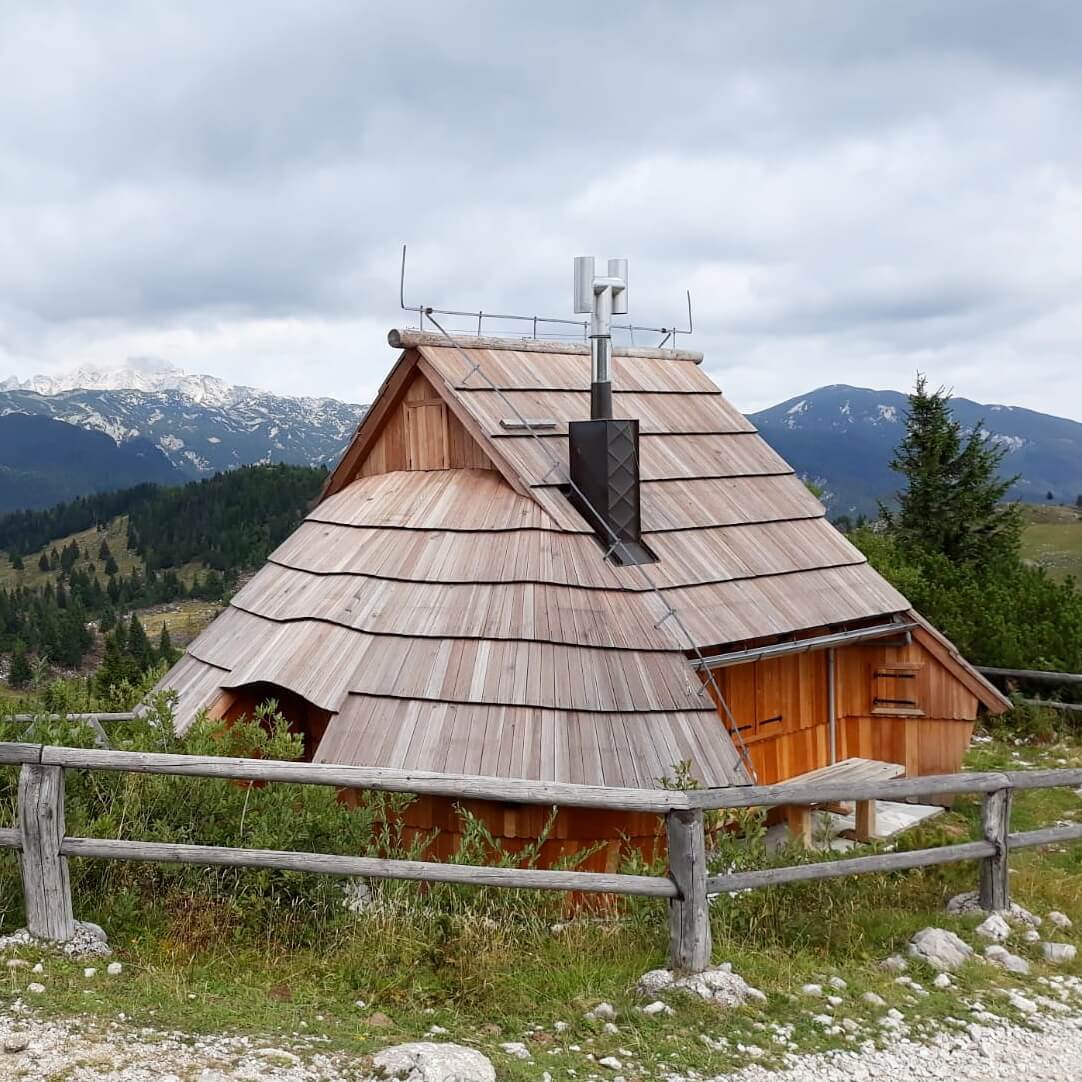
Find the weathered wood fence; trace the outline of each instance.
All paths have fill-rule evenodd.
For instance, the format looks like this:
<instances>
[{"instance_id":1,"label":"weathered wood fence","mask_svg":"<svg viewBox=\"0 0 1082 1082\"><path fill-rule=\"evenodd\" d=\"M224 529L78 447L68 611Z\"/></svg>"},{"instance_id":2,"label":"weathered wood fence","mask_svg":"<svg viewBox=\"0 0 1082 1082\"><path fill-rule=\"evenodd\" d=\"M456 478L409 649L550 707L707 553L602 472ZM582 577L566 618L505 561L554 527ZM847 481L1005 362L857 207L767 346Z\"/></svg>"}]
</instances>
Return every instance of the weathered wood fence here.
<instances>
[{"instance_id":1,"label":"weathered wood fence","mask_svg":"<svg viewBox=\"0 0 1082 1082\"><path fill-rule=\"evenodd\" d=\"M894 871L970 860L980 860L980 900L986 910L1003 909L1008 903L1007 857L1012 850L1082 839L1082 823L1010 833L1012 796L1018 790L1082 785L1082 769L954 774L861 783L771 785L684 791L607 788L319 764L129 752L0 742L0 765L20 766L17 826L0 829L0 848L19 850L29 931L42 938L64 942L73 935L73 913L67 861L76 857L281 869L337 875L529 889L624 894L667 899L670 907L670 965L694 972L710 964L711 945L707 898L712 894L865 873ZM325 785L340 788L658 814L666 819L670 872L663 876L475 866L407 860L66 836L64 817L64 772L71 768L248 781ZM982 836L979 840L907 852L880 853L815 863L709 876L703 816L710 811L751 807L827 804L863 799L902 800L965 793L983 794Z\"/></svg>"}]
</instances>

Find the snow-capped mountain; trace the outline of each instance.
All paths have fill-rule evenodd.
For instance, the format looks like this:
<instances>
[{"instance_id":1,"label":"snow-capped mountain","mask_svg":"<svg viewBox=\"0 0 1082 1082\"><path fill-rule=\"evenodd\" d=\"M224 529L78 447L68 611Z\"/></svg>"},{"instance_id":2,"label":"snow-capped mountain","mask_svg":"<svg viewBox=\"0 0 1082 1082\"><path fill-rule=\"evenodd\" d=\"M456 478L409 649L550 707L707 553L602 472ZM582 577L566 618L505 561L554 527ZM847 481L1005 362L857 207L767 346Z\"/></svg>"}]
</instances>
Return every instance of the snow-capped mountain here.
<instances>
[{"instance_id":1,"label":"snow-capped mountain","mask_svg":"<svg viewBox=\"0 0 1082 1082\"><path fill-rule=\"evenodd\" d=\"M281 396L250 387L233 385L210 375L192 375L166 362L143 358L114 369L86 366L59 376L35 376L23 381L12 376L0 383L0 415L23 413L48 416L83 428L107 433L118 445L140 437L157 446L186 479L207 476L219 471L262 461L314 465L336 461L367 408L331 399Z\"/></svg>"},{"instance_id":2,"label":"snow-capped mountain","mask_svg":"<svg viewBox=\"0 0 1082 1082\"><path fill-rule=\"evenodd\" d=\"M875 514L878 500L889 501L900 485L900 477L888 468L891 455L901 437L908 397L898 392L833 385L817 389L749 416L769 443L804 476L825 488L831 514ZM1082 423L1018 407L992 404L985 405L963 398L951 399L954 416L969 430L982 420L992 439L1007 447L1003 468L1005 476L1021 475L1008 496L1029 501L1045 501L1050 491L1056 501L1073 503L1082 490Z\"/></svg>"}]
</instances>

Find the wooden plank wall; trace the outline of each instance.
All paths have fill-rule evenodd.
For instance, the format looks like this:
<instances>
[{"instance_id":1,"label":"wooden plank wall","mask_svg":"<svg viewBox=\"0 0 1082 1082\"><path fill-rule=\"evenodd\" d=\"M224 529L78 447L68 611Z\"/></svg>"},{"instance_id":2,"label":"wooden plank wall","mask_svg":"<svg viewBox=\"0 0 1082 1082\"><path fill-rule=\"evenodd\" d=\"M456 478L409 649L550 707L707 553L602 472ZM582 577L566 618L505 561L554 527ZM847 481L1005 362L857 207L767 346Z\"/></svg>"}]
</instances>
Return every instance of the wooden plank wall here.
<instances>
[{"instance_id":1,"label":"wooden plank wall","mask_svg":"<svg viewBox=\"0 0 1082 1082\"><path fill-rule=\"evenodd\" d=\"M356 476L369 476L400 470L419 470L457 468L493 469L493 464L485 452L450 411L436 390L424 375L417 373L404 389L399 402L391 408L368 454L358 469Z\"/></svg>"},{"instance_id":2,"label":"wooden plank wall","mask_svg":"<svg viewBox=\"0 0 1082 1082\"><path fill-rule=\"evenodd\" d=\"M908 646L854 645L836 650L837 758L863 757L902 763L910 776L959 771L973 731L978 705L976 698L927 651L915 642ZM829 764L829 742L826 653L818 651L770 659L716 671L715 675L739 729L760 784L772 784ZM914 672L913 691L922 713L918 716L873 705L878 672L890 672L894 665Z\"/></svg>"}]
</instances>

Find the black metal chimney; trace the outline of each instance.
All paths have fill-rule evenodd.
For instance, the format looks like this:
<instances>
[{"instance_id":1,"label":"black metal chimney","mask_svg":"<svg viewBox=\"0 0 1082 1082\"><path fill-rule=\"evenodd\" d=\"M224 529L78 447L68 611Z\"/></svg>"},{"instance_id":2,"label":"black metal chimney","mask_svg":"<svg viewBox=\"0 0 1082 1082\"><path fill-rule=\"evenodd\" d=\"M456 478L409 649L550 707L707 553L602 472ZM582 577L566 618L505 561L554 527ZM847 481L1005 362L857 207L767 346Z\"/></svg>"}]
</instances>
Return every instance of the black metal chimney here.
<instances>
[{"instance_id":1,"label":"black metal chimney","mask_svg":"<svg viewBox=\"0 0 1082 1082\"><path fill-rule=\"evenodd\" d=\"M655 558L641 542L639 466L639 420L613 418L610 362L611 354L611 315L627 313L627 260L609 260L607 277L595 277L593 257L578 257L575 261L575 312L591 314L591 420L569 422L569 466L572 483L571 499L616 561L625 565L649 562Z\"/></svg>"}]
</instances>

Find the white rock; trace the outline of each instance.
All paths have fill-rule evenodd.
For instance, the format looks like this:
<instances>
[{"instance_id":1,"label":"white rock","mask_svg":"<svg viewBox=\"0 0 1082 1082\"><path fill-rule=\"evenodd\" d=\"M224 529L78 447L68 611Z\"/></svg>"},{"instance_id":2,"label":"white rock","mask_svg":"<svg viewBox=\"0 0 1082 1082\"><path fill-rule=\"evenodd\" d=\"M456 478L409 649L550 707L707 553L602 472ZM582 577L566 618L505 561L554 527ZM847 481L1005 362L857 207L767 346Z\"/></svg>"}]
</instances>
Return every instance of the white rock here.
<instances>
[{"instance_id":1,"label":"white rock","mask_svg":"<svg viewBox=\"0 0 1082 1082\"><path fill-rule=\"evenodd\" d=\"M13 970L30 967L30 963L20 958L11 958L5 963L8 970Z\"/></svg>"},{"instance_id":2,"label":"white rock","mask_svg":"<svg viewBox=\"0 0 1082 1082\"><path fill-rule=\"evenodd\" d=\"M614 1022L605 1022L602 1028L602 1032L608 1035L615 1035L619 1033L619 1028Z\"/></svg>"},{"instance_id":3,"label":"white rock","mask_svg":"<svg viewBox=\"0 0 1082 1082\"><path fill-rule=\"evenodd\" d=\"M666 969L656 969L643 974L637 983L636 988L638 994L645 996L656 996L663 991L671 987L675 979L673 973Z\"/></svg>"},{"instance_id":4,"label":"white rock","mask_svg":"<svg viewBox=\"0 0 1082 1082\"><path fill-rule=\"evenodd\" d=\"M427 1030L427 1035L434 1036L440 1036L447 1035L448 1031L446 1028L439 1025L433 1025Z\"/></svg>"},{"instance_id":5,"label":"white rock","mask_svg":"<svg viewBox=\"0 0 1082 1082\"><path fill-rule=\"evenodd\" d=\"M1012 973L1023 975L1029 974L1030 970L1029 962L1017 955L1013 954L1000 945L990 945L985 948L984 955L986 959Z\"/></svg>"},{"instance_id":6,"label":"white rock","mask_svg":"<svg viewBox=\"0 0 1082 1082\"><path fill-rule=\"evenodd\" d=\"M119 962L113 962L108 964L106 971L109 976L119 976L123 970L123 965Z\"/></svg>"},{"instance_id":7,"label":"white rock","mask_svg":"<svg viewBox=\"0 0 1082 1082\"><path fill-rule=\"evenodd\" d=\"M531 1053L524 1043L520 1042L504 1042L499 1046L505 1053L518 1059L526 1061L532 1059Z\"/></svg>"},{"instance_id":8,"label":"white rock","mask_svg":"<svg viewBox=\"0 0 1082 1082\"><path fill-rule=\"evenodd\" d=\"M1023 933L1023 938L1025 942L1032 943L1040 942L1041 938L1040 934L1036 929L1030 928Z\"/></svg>"},{"instance_id":9,"label":"white rock","mask_svg":"<svg viewBox=\"0 0 1082 1082\"><path fill-rule=\"evenodd\" d=\"M622 1069L622 1063L618 1058L611 1056L607 1056L598 1060L598 1065L613 1070L618 1070Z\"/></svg>"},{"instance_id":10,"label":"white rock","mask_svg":"<svg viewBox=\"0 0 1082 1082\"><path fill-rule=\"evenodd\" d=\"M880 996L873 992L866 992L861 997L862 1001L876 1007L886 1007L886 1001Z\"/></svg>"},{"instance_id":11,"label":"white rock","mask_svg":"<svg viewBox=\"0 0 1082 1082\"><path fill-rule=\"evenodd\" d=\"M836 976L831 976L828 981L828 984L832 987L838 990L845 990L848 986L846 981L840 977Z\"/></svg>"},{"instance_id":12,"label":"white rock","mask_svg":"<svg viewBox=\"0 0 1082 1082\"><path fill-rule=\"evenodd\" d=\"M1001 914L997 913L992 913L980 924L976 927L975 932L984 938L997 942L1002 942L1009 938L1011 931L1010 927Z\"/></svg>"},{"instance_id":13,"label":"white rock","mask_svg":"<svg viewBox=\"0 0 1082 1082\"><path fill-rule=\"evenodd\" d=\"M943 972L938 974L933 981L934 986L939 989L943 990L951 987L952 983L951 979L947 973Z\"/></svg>"},{"instance_id":14,"label":"white rock","mask_svg":"<svg viewBox=\"0 0 1082 1082\"><path fill-rule=\"evenodd\" d=\"M1053 964L1069 963L1075 959L1077 952L1076 947L1070 944L1050 942L1042 943L1042 949L1045 960Z\"/></svg>"},{"instance_id":15,"label":"white rock","mask_svg":"<svg viewBox=\"0 0 1082 1082\"><path fill-rule=\"evenodd\" d=\"M748 1001L766 1002L765 994L749 985L739 975L732 972L731 965L726 963L718 967L714 967L675 980L670 972L668 984L659 980L656 970L644 976L651 979L644 985L644 979L640 979L637 986L640 992L647 988L669 989L688 993L722 1006L739 1006Z\"/></svg>"},{"instance_id":16,"label":"white rock","mask_svg":"<svg viewBox=\"0 0 1082 1082\"><path fill-rule=\"evenodd\" d=\"M447 1082L450 1078L456 1082L496 1082L496 1072L491 1062L478 1051L457 1044L426 1042L414 1042L391 1047L376 1054L372 1061L377 1070L388 1078L408 1082Z\"/></svg>"},{"instance_id":17,"label":"white rock","mask_svg":"<svg viewBox=\"0 0 1082 1082\"><path fill-rule=\"evenodd\" d=\"M38 961L32 968L32 973L37 974L44 973L44 967L42 963Z\"/></svg>"},{"instance_id":18,"label":"white rock","mask_svg":"<svg viewBox=\"0 0 1082 1082\"><path fill-rule=\"evenodd\" d=\"M2 1047L5 1054L17 1054L26 1050L29 1046L29 1038L22 1034L10 1034L4 1038Z\"/></svg>"},{"instance_id":19,"label":"white rock","mask_svg":"<svg viewBox=\"0 0 1082 1082\"><path fill-rule=\"evenodd\" d=\"M843 1004L844 1000L840 997L835 995L826 996L827 1003L833 1007L837 1007Z\"/></svg>"},{"instance_id":20,"label":"white rock","mask_svg":"<svg viewBox=\"0 0 1082 1082\"><path fill-rule=\"evenodd\" d=\"M823 993L822 985L811 983L802 985L801 990L802 994L812 997L822 997Z\"/></svg>"},{"instance_id":21,"label":"white rock","mask_svg":"<svg viewBox=\"0 0 1082 1082\"><path fill-rule=\"evenodd\" d=\"M978 891L968 891L952 897L947 904L946 909L948 913L965 915L986 914L985 910L981 907ZM1040 927L1041 919L1013 901L1002 915L1008 920L1013 920L1034 927Z\"/></svg>"},{"instance_id":22,"label":"white rock","mask_svg":"<svg viewBox=\"0 0 1082 1082\"><path fill-rule=\"evenodd\" d=\"M93 967L87 967L83 970L84 978L89 979L96 977L97 969Z\"/></svg>"},{"instance_id":23,"label":"white rock","mask_svg":"<svg viewBox=\"0 0 1082 1082\"><path fill-rule=\"evenodd\" d=\"M585 1017L602 1020L612 1020L616 1018L617 1013L614 1007L608 1002L603 1002L586 1012Z\"/></svg>"},{"instance_id":24,"label":"white rock","mask_svg":"<svg viewBox=\"0 0 1082 1082\"><path fill-rule=\"evenodd\" d=\"M910 955L925 961L938 971L952 971L959 968L972 958L974 953L972 948L952 932L940 928L928 927L915 934L909 946Z\"/></svg>"},{"instance_id":25,"label":"white rock","mask_svg":"<svg viewBox=\"0 0 1082 1082\"><path fill-rule=\"evenodd\" d=\"M1018 993L1012 993L1007 999L1011 1006L1020 1011L1027 1014L1033 1013L1037 1011L1037 1003Z\"/></svg>"},{"instance_id":26,"label":"white rock","mask_svg":"<svg viewBox=\"0 0 1082 1082\"><path fill-rule=\"evenodd\" d=\"M571 1028L569 1023L565 1021L556 1021L553 1025L554 1032L565 1032Z\"/></svg>"},{"instance_id":27,"label":"white rock","mask_svg":"<svg viewBox=\"0 0 1082 1082\"><path fill-rule=\"evenodd\" d=\"M1059 928L1066 930L1072 928L1072 920L1060 911L1052 911L1047 914L1047 920L1052 924Z\"/></svg>"},{"instance_id":28,"label":"white rock","mask_svg":"<svg viewBox=\"0 0 1082 1082\"><path fill-rule=\"evenodd\" d=\"M908 963L905 958L898 954L894 954L880 962L880 968L886 971L898 973L904 972L908 967Z\"/></svg>"},{"instance_id":29,"label":"white rock","mask_svg":"<svg viewBox=\"0 0 1082 1082\"><path fill-rule=\"evenodd\" d=\"M656 1000L641 1009L642 1013L649 1016L666 1015L671 1015L675 1013L672 1007L660 1000Z\"/></svg>"},{"instance_id":30,"label":"white rock","mask_svg":"<svg viewBox=\"0 0 1082 1082\"><path fill-rule=\"evenodd\" d=\"M27 985L27 991L33 994L38 995L43 994L46 990L44 985L35 982Z\"/></svg>"}]
</instances>

